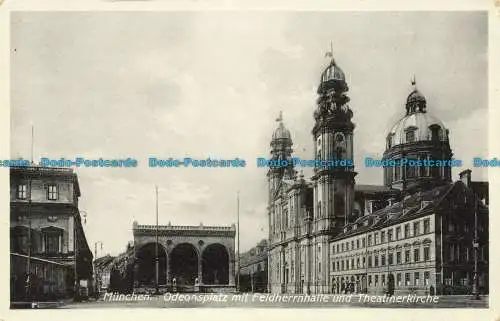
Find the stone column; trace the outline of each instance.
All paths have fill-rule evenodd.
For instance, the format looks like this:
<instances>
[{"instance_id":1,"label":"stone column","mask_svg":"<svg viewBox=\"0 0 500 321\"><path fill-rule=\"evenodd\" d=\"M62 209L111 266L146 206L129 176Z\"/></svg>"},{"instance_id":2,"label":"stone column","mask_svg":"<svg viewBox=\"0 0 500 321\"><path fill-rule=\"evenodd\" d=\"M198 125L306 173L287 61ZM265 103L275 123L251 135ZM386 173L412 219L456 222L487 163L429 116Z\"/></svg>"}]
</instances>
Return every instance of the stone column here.
<instances>
[{"instance_id":1,"label":"stone column","mask_svg":"<svg viewBox=\"0 0 500 321\"><path fill-rule=\"evenodd\" d=\"M166 282L167 286L171 286L172 284L171 267L170 257L170 253L167 249L166 254Z\"/></svg>"},{"instance_id":2,"label":"stone column","mask_svg":"<svg viewBox=\"0 0 500 321\"><path fill-rule=\"evenodd\" d=\"M234 256L232 260L231 258L229 261L229 285L231 286L235 286L235 265Z\"/></svg>"},{"instance_id":3,"label":"stone column","mask_svg":"<svg viewBox=\"0 0 500 321\"><path fill-rule=\"evenodd\" d=\"M137 259L136 258L134 263L133 278L133 287L135 290L138 286L138 282L137 278L139 267L137 261Z\"/></svg>"},{"instance_id":4,"label":"stone column","mask_svg":"<svg viewBox=\"0 0 500 321\"><path fill-rule=\"evenodd\" d=\"M198 278L199 284L202 284L203 283L202 278L202 263L201 254L199 254L198 257Z\"/></svg>"}]
</instances>

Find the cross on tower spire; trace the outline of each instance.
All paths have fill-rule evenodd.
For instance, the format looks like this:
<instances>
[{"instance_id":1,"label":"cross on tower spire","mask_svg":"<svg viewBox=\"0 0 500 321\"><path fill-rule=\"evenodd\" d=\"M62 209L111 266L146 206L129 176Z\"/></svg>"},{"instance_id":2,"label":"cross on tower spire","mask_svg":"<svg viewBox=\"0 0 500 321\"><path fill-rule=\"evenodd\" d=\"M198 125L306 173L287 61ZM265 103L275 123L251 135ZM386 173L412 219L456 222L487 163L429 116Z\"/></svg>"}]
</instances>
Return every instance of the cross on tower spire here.
<instances>
[{"instance_id":1,"label":"cross on tower spire","mask_svg":"<svg viewBox=\"0 0 500 321\"><path fill-rule=\"evenodd\" d=\"M277 117L276 121L281 123L283 120L283 114L281 110L279 113L278 119Z\"/></svg>"},{"instance_id":2,"label":"cross on tower spire","mask_svg":"<svg viewBox=\"0 0 500 321\"><path fill-rule=\"evenodd\" d=\"M331 40L330 42L330 50L325 53L325 57L328 57L333 58L333 44Z\"/></svg>"},{"instance_id":3,"label":"cross on tower spire","mask_svg":"<svg viewBox=\"0 0 500 321\"><path fill-rule=\"evenodd\" d=\"M411 84L414 86L416 86L416 79L415 75L413 75L411 80Z\"/></svg>"}]
</instances>

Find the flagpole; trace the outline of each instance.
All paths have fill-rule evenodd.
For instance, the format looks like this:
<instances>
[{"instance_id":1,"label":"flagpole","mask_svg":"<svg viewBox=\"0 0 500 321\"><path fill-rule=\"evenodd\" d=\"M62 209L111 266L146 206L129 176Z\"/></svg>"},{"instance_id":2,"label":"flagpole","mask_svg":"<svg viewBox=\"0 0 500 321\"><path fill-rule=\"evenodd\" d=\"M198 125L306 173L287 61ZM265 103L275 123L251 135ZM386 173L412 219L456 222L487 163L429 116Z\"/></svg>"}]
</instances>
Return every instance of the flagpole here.
<instances>
[{"instance_id":1,"label":"flagpole","mask_svg":"<svg viewBox=\"0 0 500 321\"><path fill-rule=\"evenodd\" d=\"M155 186L156 194L156 223L155 236L156 240L155 245L155 286L156 294L160 293L159 292L159 267L158 246L158 186Z\"/></svg>"},{"instance_id":2,"label":"flagpole","mask_svg":"<svg viewBox=\"0 0 500 321\"><path fill-rule=\"evenodd\" d=\"M31 125L31 164L33 164L34 156L34 127L35 126Z\"/></svg>"},{"instance_id":3,"label":"flagpole","mask_svg":"<svg viewBox=\"0 0 500 321\"><path fill-rule=\"evenodd\" d=\"M237 280L237 291L239 294L240 288L240 224L239 205L239 190L237 193L237 243L238 261Z\"/></svg>"}]
</instances>

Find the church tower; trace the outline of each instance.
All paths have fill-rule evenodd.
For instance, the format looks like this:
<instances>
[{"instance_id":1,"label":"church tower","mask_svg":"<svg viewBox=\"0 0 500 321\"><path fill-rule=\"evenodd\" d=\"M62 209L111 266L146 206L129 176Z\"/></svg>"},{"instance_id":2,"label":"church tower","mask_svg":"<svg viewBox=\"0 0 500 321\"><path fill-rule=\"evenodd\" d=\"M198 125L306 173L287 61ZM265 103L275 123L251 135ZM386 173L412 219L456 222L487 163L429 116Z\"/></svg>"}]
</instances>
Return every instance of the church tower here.
<instances>
[{"instance_id":1,"label":"church tower","mask_svg":"<svg viewBox=\"0 0 500 321\"><path fill-rule=\"evenodd\" d=\"M348 220L353 209L355 176L353 161L353 131L355 126L352 122L353 113L348 104L350 99L346 94L348 88L344 73L336 63L330 51L331 61L322 74L318 91L317 108L314 113L315 123L312 131L315 149L315 157L316 161L347 160L351 161L350 166L339 166L315 167L313 179L314 183L314 220L320 220L315 233L336 234Z\"/></svg>"},{"instance_id":2,"label":"church tower","mask_svg":"<svg viewBox=\"0 0 500 321\"><path fill-rule=\"evenodd\" d=\"M271 155L270 160L283 163L285 160L289 163L284 166L272 166L270 167L267 175L269 184L270 199L273 199L274 195L279 188L280 182L284 179L293 179L295 174L292 162L292 148L293 144L290 132L284 125L282 111L276 120L279 124L273 133L270 145L271 149L270 153Z\"/></svg>"},{"instance_id":3,"label":"church tower","mask_svg":"<svg viewBox=\"0 0 500 321\"><path fill-rule=\"evenodd\" d=\"M348 88L344 74L333 58L331 50L328 55L331 59L329 64L321 75L320 83L317 92L319 96L317 100L317 108L314 113L315 123L312 131L314 146L316 165L312 179L314 183L313 192L313 216L310 263L311 280L315 285L312 290L313 293L325 293L329 292L330 262L329 242L331 237L337 235L348 221L353 209L355 176L353 161L353 133L355 125L351 121L353 114L348 104L349 98L346 94ZM334 164L335 160L345 164ZM350 164L344 163L350 160Z\"/></svg>"}]
</instances>

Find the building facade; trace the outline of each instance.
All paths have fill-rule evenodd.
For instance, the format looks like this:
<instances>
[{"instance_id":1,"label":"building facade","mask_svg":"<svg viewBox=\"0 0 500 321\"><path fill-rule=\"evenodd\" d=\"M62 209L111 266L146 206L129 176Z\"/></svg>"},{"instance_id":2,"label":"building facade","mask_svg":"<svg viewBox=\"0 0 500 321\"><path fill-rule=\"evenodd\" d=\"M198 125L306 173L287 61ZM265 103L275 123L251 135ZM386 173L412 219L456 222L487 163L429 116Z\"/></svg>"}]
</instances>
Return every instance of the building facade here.
<instances>
[{"instance_id":1,"label":"building facade","mask_svg":"<svg viewBox=\"0 0 500 321\"><path fill-rule=\"evenodd\" d=\"M140 225L135 221L133 226L134 242L134 253L133 282L134 288L153 288L157 286L163 291L205 292L235 292L235 244L236 226L205 226L201 224L197 226L149 225Z\"/></svg>"},{"instance_id":2,"label":"building facade","mask_svg":"<svg viewBox=\"0 0 500 321\"><path fill-rule=\"evenodd\" d=\"M12 301L72 296L75 290L79 290L81 284L90 284L92 280L92 253L88 245L82 225L82 221L78 205L80 190L77 177L72 169L48 168L36 166L10 168L10 239L12 287Z\"/></svg>"},{"instance_id":3,"label":"building facade","mask_svg":"<svg viewBox=\"0 0 500 321\"><path fill-rule=\"evenodd\" d=\"M318 90L317 108L313 113L315 121L312 131L315 164L313 176L308 181L293 168L293 137L284 125L282 115L278 118L279 124L272 136L270 156L273 161L267 174L269 189L268 217L269 221L268 290L275 293L350 293L355 292L382 293L386 292L411 293L471 293L474 278L477 278L481 291L488 292L488 182L472 182L470 169L462 172L459 180L453 184L451 174L453 155L449 141L449 132L441 121L428 113L426 99L412 80L413 88L404 107L405 114L389 131L382 159L392 165L380 169L384 174L384 185L356 185L353 160L354 132L353 113L349 105L348 88L344 74L333 58L321 75ZM473 267L477 255L477 270Z\"/></svg>"},{"instance_id":4,"label":"building facade","mask_svg":"<svg viewBox=\"0 0 500 321\"><path fill-rule=\"evenodd\" d=\"M240 283L239 290L242 292L252 292L263 293L267 292L268 262L268 244L267 240L263 240L254 247L240 256L240 266L239 270L240 276Z\"/></svg>"}]
</instances>

